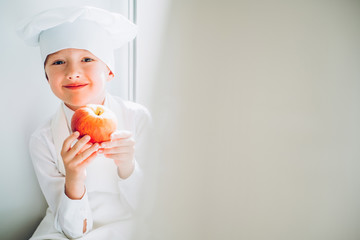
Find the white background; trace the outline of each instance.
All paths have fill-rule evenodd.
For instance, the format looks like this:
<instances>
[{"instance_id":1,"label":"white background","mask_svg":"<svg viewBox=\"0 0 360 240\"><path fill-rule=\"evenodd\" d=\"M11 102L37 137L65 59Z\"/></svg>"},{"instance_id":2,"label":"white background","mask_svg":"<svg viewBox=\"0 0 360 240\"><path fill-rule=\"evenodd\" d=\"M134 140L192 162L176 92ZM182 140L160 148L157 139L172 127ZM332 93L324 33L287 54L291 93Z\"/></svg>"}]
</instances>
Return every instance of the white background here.
<instances>
[{"instance_id":1,"label":"white background","mask_svg":"<svg viewBox=\"0 0 360 240\"><path fill-rule=\"evenodd\" d=\"M163 240L201 240L355 240L360 239L360 41L360 1L340 0L331 1L315 0L290 1L286 0L227 0L223 1L203 0L173 1L168 12L166 32L164 36L158 72L153 93L153 114L159 141L157 154L160 168L158 192L153 215L148 219L154 232L152 239Z\"/></svg>"}]
</instances>

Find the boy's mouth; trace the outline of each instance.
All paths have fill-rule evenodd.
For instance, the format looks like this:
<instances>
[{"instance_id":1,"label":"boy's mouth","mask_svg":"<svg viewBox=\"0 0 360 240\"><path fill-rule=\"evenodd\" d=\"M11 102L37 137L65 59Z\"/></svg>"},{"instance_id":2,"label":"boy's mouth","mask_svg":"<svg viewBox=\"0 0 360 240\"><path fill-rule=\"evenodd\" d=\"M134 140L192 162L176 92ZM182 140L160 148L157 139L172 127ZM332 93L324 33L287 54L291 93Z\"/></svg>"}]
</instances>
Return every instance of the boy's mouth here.
<instances>
[{"instance_id":1,"label":"boy's mouth","mask_svg":"<svg viewBox=\"0 0 360 240\"><path fill-rule=\"evenodd\" d=\"M83 83L85 84L80 84L80 83L78 84L69 84L64 86L65 88L73 90L80 89L88 85L89 84Z\"/></svg>"}]
</instances>

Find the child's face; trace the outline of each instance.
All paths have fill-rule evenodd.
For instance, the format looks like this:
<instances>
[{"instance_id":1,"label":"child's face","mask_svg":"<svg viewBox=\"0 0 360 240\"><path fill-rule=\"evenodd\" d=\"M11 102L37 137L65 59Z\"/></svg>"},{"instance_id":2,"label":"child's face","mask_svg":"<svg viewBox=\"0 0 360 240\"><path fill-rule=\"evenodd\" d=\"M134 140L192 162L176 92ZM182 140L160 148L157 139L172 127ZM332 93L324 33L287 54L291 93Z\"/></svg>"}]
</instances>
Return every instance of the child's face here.
<instances>
[{"instance_id":1,"label":"child's face","mask_svg":"<svg viewBox=\"0 0 360 240\"><path fill-rule=\"evenodd\" d=\"M90 103L95 104L103 104L105 97L105 83L111 80L114 76L107 66L99 59L90 52L86 50L78 49L64 49L52 54L48 55L45 65L45 71L47 75L50 86L54 94L63 101L67 106L73 110Z\"/></svg>"}]
</instances>

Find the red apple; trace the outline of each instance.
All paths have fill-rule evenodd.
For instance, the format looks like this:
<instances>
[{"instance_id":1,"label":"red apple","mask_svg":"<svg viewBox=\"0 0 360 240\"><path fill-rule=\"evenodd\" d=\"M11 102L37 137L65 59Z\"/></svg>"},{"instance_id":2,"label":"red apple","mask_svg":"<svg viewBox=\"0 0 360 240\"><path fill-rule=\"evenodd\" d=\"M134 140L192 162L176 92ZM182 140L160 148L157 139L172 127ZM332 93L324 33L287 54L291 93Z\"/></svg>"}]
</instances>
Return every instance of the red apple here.
<instances>
[{"instance_id":1,"label":"red apple","mask_svg":"<svg viewBox=\"0 0 360 240\"><path fill-rule=\"evenodd\" d=\"M71 127L73 132L78 131L81 137L88 134L91 138L90 142L92 143L108 141L110 140L110 136L117 128L117 119L115 114L109 109L101 105L89 104L84 107L77 109L74 114L71 121Z\"/></svg>"}]
</instances>

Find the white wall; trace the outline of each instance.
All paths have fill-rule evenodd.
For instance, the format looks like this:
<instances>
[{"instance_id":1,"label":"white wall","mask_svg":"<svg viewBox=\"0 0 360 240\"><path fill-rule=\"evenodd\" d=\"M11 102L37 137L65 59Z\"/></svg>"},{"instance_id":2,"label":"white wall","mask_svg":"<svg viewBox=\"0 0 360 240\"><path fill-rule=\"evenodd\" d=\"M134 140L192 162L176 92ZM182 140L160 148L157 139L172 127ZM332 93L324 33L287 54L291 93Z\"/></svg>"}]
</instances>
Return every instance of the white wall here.
<instances>
[{"instance_id":1,"label":"white wall","mask_svg":"<svg viewBox=\"0 0 360 240\"><path fill-rule=\"evenodd\" d=\"M359 221L360 213L360 147L360 67L360 2L347 0L329 1L251 1L218 1L184 0L171 2L163 43L157 67L153 95L149 98L156 128L158 145L153 145L157 150L160 171L158 182L155 207L149 219L154 239L179 239L309 240L351 240L360 239ZM151 62L150 58L141 60Z\"/></svg>"},{"instance_id":2,"label":"white wall","mask_svg":"<svg viewBox=\"0 0 360 240\"><path fill-rule=\"evenodd\" d=\"M1 188L0 221L0 239L28 239L35 229L44 215L47 206L39 187L32 166L28 151L28 143L30 135L35 129L52 115L59 103L57 99L52 93L45 78L40 58L39 49L26 46L23 42L15 33L16 24L22 19L49 8L74 4L72 0L60 1L39 0L33 1L18 0L10 1L0 0L0 13L1 19L0 24L1 36L0 40L1 52L0 64L1 80L1 95L3 117L1 119L1 140L0 184ZM117 67L120 71L117 79L109 85L109 91L127 98L127 67L124 63L127 56L127 50L118 51L117 59L119 60ZM92 5L127 14L127 1L98 0L76 1L76 4Z\"/></svg>"}]
</instances>

